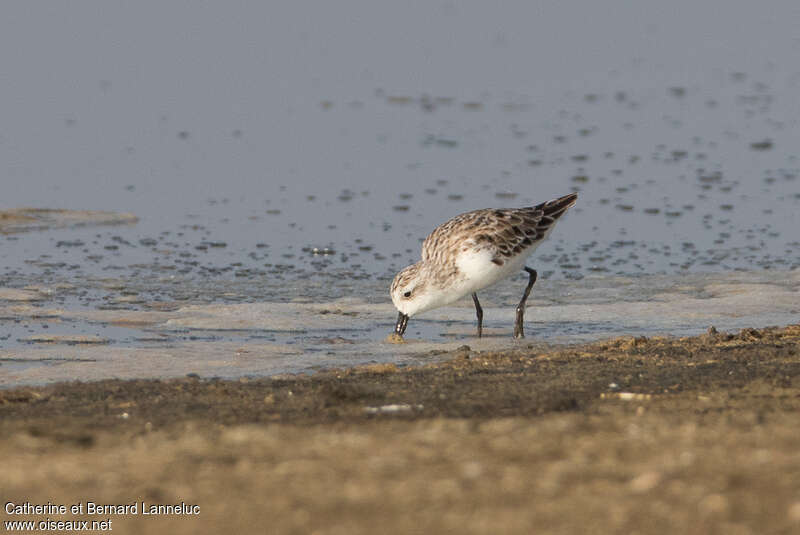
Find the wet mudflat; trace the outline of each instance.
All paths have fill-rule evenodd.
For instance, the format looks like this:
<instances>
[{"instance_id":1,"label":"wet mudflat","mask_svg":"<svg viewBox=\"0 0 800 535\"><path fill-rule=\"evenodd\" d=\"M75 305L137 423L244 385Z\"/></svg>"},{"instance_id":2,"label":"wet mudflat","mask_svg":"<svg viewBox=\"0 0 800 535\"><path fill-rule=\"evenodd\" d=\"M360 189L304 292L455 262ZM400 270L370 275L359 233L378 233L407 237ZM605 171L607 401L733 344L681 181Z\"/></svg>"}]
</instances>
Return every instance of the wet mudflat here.
<instances>
[{"instance_id":1,"label":"wet mudflat","mask_svg":"<svg viewBox=\"0 0 800 535\"><path fill-rule=\"evenodd\" d=\"M298 296L275 296L275 282L252 282L125 279L121 278L53 280L32 277L13 287L0 285L0 389L79 380L177 378L192 374L205 378L261 377L287 373L310 373L329 368L347 368L363 364L419 365L432 363L467 343L476 351L543 348L544 344L583 343L623 335L660 335L687 336L702 333L710 324L727 331L794 323L800 310L800 270L783 270L669 276L654 275L631 277L590 276L578 281L541 281L535 288L526 317L528 338L519 342L510 337L522 280L508 280L481 294L485 313L484 338L475 340L475 312L470 298L413 319L406 334L406 345L384 343L397 311L386 298L387 280L337 281L338 288L358 288L354 295L337 298L325 294L325 285L298 282L290 288Z\"/></svg>"},{"instance_id":2,"label":"wet mudflat","mask_svg":"<svg viewBox=\"0 0 800 535\"><path fill-rule=\"evenodd\" d=\"M797 432L800 396L800 325L781 328L747 329L731 334L713 332L692 338L619 338L579 345L477 352L465 346L428 365L401 368L388 363L305 375L227 381L196 378L68 383L0 391L0 453L5 461L0 492L8 501L68 503L90 500L99 503L184 503L200 505L199 516L112 516L115 530L124 533L213 533L251 529L284 533L464 532L469 533L790 533L800 529L800 437Z\"/></svg>"}]
</instances>

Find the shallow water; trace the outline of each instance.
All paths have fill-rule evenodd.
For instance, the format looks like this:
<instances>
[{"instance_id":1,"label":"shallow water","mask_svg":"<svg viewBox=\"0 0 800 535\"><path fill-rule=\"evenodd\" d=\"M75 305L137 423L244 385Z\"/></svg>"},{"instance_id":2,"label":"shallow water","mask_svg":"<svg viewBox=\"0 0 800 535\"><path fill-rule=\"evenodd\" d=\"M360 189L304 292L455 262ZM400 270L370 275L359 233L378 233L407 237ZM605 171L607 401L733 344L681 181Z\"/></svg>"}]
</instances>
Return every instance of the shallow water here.
<instances>
[{"instance_id":1,"label":"shallow water","mask_svg":"<svg viewBox=\"0 0 800 535\"><path fill-rule=\"evenodd\" d=\"M162 361L138 369L155 374L206 373L227 375L300 371L373 359L403 362L414 352L473 344L470 302L411 322L409 335L429 342L386 348L379 344L394 320L387 289L394 272L417 259L423 236L450 216L479 207L530 205L576 190L580 199L531 261L540 274L529 315L531 339L568 341L626 332L692 333L714 321L733 329L747 318L755 325L791 320L792 303L756 310L740 302L741 317L715 309L697 317L680 315L715 284L757 284L744 293L792 300L800 254L799 124L796 4L778 1L769 8L744 2L679 2L506 4L502 10L481 2L391 5L350 2L304 8L291 3L242 8L226 5L194 6L188 32L185 8L140 2L133 6L10 6L0 26L0 49L5 81L0 130L0 210L24 207L105 210L135 214L135 225L51 226L46 230L0 233L0 288L33 288L32 295L0 296L1 379L7 384L139 371L69 362L57 359L89 352L119 356L154 350ZM503 344L521 282L518 278L486 293L488 336L480 345ZM214 359L215 350L263 343L262 355L282 355L267 362ZM100 337L106 344L41 346L29 337L50 334ZM627 319L617 300L647 303L652 297L659 314L637 309L644 320ZM144 313L143 325L114 326L113 314ZM357 314L318 314L313 307L336 305ZM45 364L30 365L24 355L56 355ZM247 328L234 329L224 322L251 317ZM8 311L17 302L40 311ZM51 317L37 317L45 308L58 309Z\"/></svg>"},{"instance_id":2,"label":"shallow water","mask_svg":"<svg viewBox=\"0 0 800 535\"><path fill-rule=\"evenodd\" d=\"M785 324L797 321L800 310L800 270L671 276L603 277L591 276L578 281L550 281L537 284L527 311L525 340L515 340L511 337L515 303L524 280L509 280L483 293L484 338L476 339L474 310L469 299L411 320L404 345L385 341L394 324L394 309L389 302L371 302L362 298L297 298L281 302L271 301L245 285L215 285L217 295L185 279L181 285L185 295L203 296L110 305L119 287L109 280L87 282L80 287L38 287L16 292L0 291L0 326L4 335L0 352L0 386L119 377L172 377L190 374L225 377L312 372L319 369L369 363L417 364L436 361L437 356L466 344L477 351L584 341L619 335L688 335L700 333L712 325L721 330ZM383 285L378 281L365 280L359 287L368 295L378 294ZM136 281L129 281L124 290L129 296L138 290ZM85 293L84 299L76 301L75 292Z\"/></svg>"}]
</instances>

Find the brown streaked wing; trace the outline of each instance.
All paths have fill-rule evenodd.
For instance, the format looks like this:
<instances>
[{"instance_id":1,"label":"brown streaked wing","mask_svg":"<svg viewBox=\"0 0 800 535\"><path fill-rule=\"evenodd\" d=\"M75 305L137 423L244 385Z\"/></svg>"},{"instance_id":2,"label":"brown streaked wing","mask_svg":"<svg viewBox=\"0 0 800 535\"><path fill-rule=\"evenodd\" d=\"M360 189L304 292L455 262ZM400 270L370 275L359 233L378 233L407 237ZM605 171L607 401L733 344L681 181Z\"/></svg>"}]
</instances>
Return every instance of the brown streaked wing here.
<instances>
[{"instance_id":1,"label":"brown streaked wing","mask_svg":"<svg viewBox=\"0 0 800 535\"><path fill-rule=\"evenodd\" d=\"M464 241L471 239L474 247L479 250L489 248L502 266L503 259L517 254L542 238L537 228L544 213L537 207L517 209L484 209L465 213L455 217L436 228L425 240L422 247L422 260L441 261L443 255L451 256L448 251L457 247Z\"/></svg>"},{"instance_id":2,"label":"brown streaked wing","mask_svg":"<svg viewBox=\"0 0 800 535\"><path fill-rule=\"evenodd\" d=\"M489 248L494 252L493 262L501 266L507 258L515 255L546 237L556 221L576 202L577 194L573 193L535 206L516 209L483 209L465 213L452 218L435 229L424 241L422 247L422 260L432 260L443 263L454 260L455 255L453 250L470 238L478 249Z\"/></svg>"}]
</instances>

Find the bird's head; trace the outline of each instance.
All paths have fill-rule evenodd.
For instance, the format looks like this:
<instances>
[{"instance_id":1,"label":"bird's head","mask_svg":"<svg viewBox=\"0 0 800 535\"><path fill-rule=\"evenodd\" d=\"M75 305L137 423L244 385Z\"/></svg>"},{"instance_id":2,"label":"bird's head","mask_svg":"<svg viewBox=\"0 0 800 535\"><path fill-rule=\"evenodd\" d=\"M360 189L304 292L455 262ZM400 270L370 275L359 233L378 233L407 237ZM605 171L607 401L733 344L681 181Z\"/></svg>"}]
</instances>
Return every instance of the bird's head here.
<instances>
[{"instance_id":1,"label":"bird's head","mask_svg":"<svg viewBox=\"0 0 800 535\"><path fill-rule=\"evenodd\" d=\"M410 317L420 313L446 304L451 301L449 294L437 285L423 262L419 262L403 269L396 275L391 285L390 292L393 303L400 313L395 330L397 334L402 335L405 330L405 325Z\"/></svg>"}]
</instances>

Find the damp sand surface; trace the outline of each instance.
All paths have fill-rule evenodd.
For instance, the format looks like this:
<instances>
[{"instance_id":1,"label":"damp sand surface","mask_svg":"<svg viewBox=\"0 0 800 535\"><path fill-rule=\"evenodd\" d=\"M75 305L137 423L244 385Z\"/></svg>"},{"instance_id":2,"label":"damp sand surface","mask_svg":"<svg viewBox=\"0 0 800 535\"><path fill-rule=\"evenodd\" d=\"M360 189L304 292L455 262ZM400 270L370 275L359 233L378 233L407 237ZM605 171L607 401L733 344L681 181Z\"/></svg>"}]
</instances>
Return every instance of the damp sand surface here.
<instances>
[{"instance_id":1,"label":"damp sand surface","mask_svg":"<svg viewBox=\"0 0 800 535\"><path fill-rule=\"evenodd\" d=\"M457 531L463 533L704 533L791 533L800 529L800 441L796 431L800 396L800 326L709 333L693 337L626 337L540 350L527 348L480 352L464 347L448 353L444 361L418 366L375 365L329 370L312 375L232 380L182 379L81 382L0 391L0 453L6 461L0 489L6 500L69 504L90 499L98 503L186 503L200 506L199 516L113 516L114 529L126 533L197 533L240 532L262 525L277 533L393 533Z\"/></svg>"},{"instance_id":2,"label":"damp sand surface","mask_svg":"<svg viewBox=\"0 0 800 535\"><path fill-rule=\"evenodd\" d=\"M40 208L18 208L7 210L0 210L0 234L11 234L39 230L62 229L74 229L83 227L131 225L138 221L138 217L128 213L118 213L109 211L89 210L52 209Z\"/></svg>"}]
</instances>

